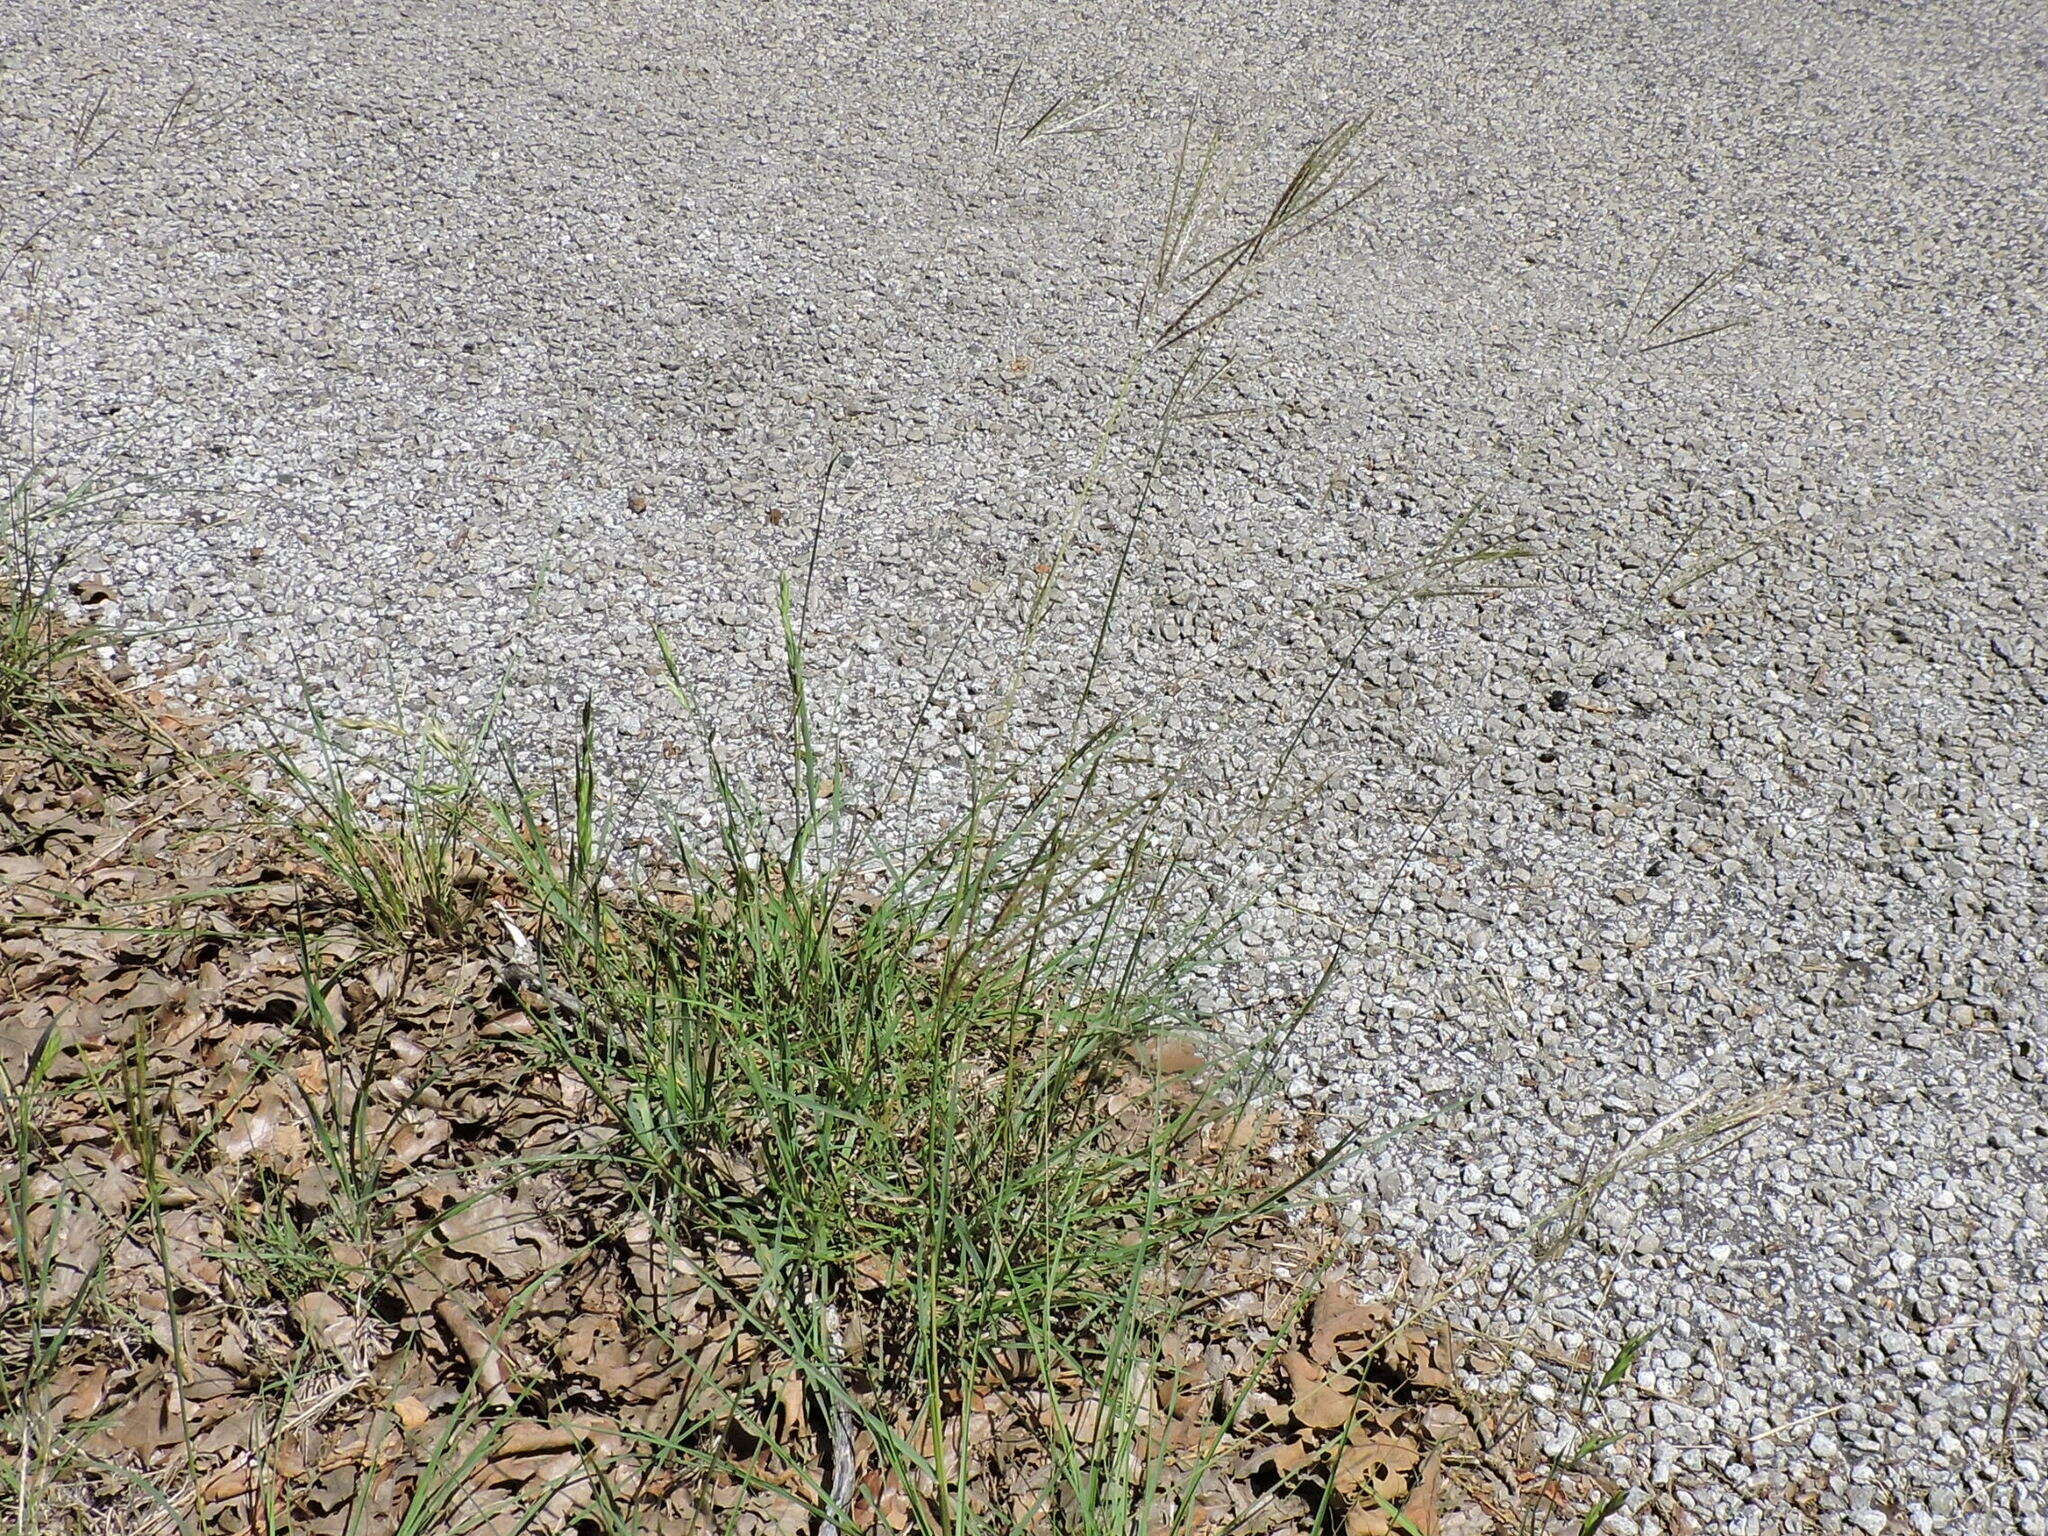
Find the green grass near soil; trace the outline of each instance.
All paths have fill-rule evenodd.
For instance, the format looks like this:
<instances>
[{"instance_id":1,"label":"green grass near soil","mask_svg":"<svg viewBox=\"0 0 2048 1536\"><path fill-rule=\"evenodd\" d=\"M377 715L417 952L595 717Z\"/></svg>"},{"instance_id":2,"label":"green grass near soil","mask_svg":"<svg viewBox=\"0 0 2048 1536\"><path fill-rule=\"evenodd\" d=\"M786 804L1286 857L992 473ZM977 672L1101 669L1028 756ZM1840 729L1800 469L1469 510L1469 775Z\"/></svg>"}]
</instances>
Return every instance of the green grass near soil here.
<instances>
[{"instance_id":1,"label":"green grass near soil","mask_svg":"<svg viewBox=\"0 0 2048 1536\"><path fill-rule=\"evenodd\" d=\"M709 855L681 840L659 889L622 894L612 885L590 741L559 803L488 797L465 754L397 819L372 823L341 787L344 774L299 775L304 843L394 941L423 941L498 927L546 1048L584 1083L616 1136L605 1145L656 1230L743 1251L762 1277L738 1306L800 1369L840 1461L863 1436L863 1459L913 1496L917 1528L990 1529L983 1454L948 1424L984 1381L1095 1382L1084 1424L1053 1424L1055 1491L1082 1530L1166 1526L1206 1467L1106 1477L1138 1456L1185 1277L1285 1204L1326 1158L1274 1177L1258 1106L1264 1066L1200 1037L1183 1004L1185 970L1206 955L1210 933L1174 934L1163 906L1174 865L1153 860L1148 808L1111 805L1099 785L1114 736L1091 738L1028 797L999 784L907 859L870 843L821 778L805 712L802 660L786 591L782 606L793 710L794 833L782 837L714 756L710 766L723 814ZM814 1489L812 1519L843 1524L851 1489ZM845 1363L850 1331L872 1341L853 1387Z\"/></svg>"}]
</instances>

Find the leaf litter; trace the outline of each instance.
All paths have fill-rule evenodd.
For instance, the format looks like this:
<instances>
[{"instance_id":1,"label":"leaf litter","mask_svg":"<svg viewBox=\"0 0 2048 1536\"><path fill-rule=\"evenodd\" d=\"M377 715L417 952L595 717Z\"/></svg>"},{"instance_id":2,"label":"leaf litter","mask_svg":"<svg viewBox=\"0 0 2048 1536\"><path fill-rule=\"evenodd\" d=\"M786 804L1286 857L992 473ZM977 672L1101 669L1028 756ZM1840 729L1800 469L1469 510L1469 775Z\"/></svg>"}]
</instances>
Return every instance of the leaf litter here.
<instances>
[{"instance_id":1,"label":"leaf litter","mask_svg":"<svg viewBox=\"0 0 2048 1536\"><path fill-rule=\"evenodd\" d=\"M758 1536L816 1531L836 1464L847 1531L927 1529L944 1504L933 1481L895 1471L759 1321L772 1278L745 1249L656 1232L608 1159L602 1097L542 1051L517 961L487 934L394 951L254 803L235 764L210 757L195 727L134 705L83 663L61 682L95 702L88 750L17 730L0 739L0 1111L0 1458L27 1469L49 1531L550 1532L613 1530ZM966 1498L1000 1525L1066 1524L1053 1477L1054 1447L1102 1443L1103 1474L1187 1489L1169 1511L1176 1533L1255 1536L1465 1536L1514 1525L1516 1498L1534 1482L1527 1446L1465 1391L1452 1338L1354 1293L1330 1267L1334 1229L1297 1210L1240 1229L1187 1273L1147 1377L1127 1383L1135 1436L1108 1435L1104 1384L1024 1360L944 1389L935 1415L902 1400L864 1403L932 1457L973 1448ZM837 1366L856 1392L902 1314L900 1260L877 1252L849 1265ZM1158 1080L1202 1065L1186 1041L1161 1040L1135 1069ZM739 1199L758 1188L749 1168L716 1170ZM1284 1139L1265 1122L1230 1134Z\"/></svg>"}]
</instances>

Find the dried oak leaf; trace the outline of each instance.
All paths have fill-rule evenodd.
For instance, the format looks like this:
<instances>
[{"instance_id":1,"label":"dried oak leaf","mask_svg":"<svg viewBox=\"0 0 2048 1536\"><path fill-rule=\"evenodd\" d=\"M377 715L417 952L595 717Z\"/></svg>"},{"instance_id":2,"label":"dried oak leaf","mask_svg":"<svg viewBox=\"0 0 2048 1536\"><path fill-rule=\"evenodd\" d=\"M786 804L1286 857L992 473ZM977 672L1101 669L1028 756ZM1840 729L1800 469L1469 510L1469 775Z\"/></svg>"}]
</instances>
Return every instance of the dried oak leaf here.
<instances>
[{"instance_id":1,"label":"dried oak leaf","mask_svg":"<svg viewBox=\"0 0 2048 1536\"><path fill-rule=\"evenodd\" d=\"M1290 1439L1270 1447L1253 1465L1271 1464L1273 1470L1283 1476L1293 1474L1315 1458L1314 1448L1300 1439Z\"/></svg>"},{"instance_id":2,"label":"dried oak leaf","mask_svg":"<svg viewBox=\"0 0 2048 1536\"><path fill-rule=\"evenodd\" d=\"M1278 1362L1287 1376L1292 1392L1298 1395L1312 1389L1321 1379L1322 1373L1320 1366L1298 1351L1288 1351L1280 1356Z\"/></svg>"},{"instance_id":3,"label":"dried oak leaf","mask_svg":"<svg viewBox=\"0 0 2048 1536\"><path fill-rule=\"evenodd\" d=\"M1447 1389L1453 1384L1453 1378L1440 1362L1445 1358L1440 1346L1415 1334L1409 1346L1401 1352L1401 1363L1411 1386L1420 1389Z\"/></svg>"},{"instance_id":4,"label":"dried oak leaf","mask_svg":"<svg viewBox=\"0 0 2048 1536\"><path fill-rule=\"evenodd\" d=\"M1360 1303L1347 1287L1334 1280L1319 1293L1311 1309L1311 1340L1305 1353L1318 1364L1328 1365L1336 1358L1342 1345L1349 1342L1362 1347L1378 1339L1391 1324L1391 1312L1385 1305Z\"/></svg>"},{"instance_id":5,"label":"dried oak leaf","mask_svg":"<svg viewBox=\"0 0 2048 1536\"><path fill-rule=\"evenodd\" d=\"M461 1203L441 1216L438 1225L449 1251L486 1261L507 1280L522 1281L561 1262L566 1252L542 1222L536 1210L500 1194L484 1194Z\"/></svg>"},{"instance_id":6,"label":"dried oak leaf","mask_svg":"<svg viewBox=\"0 0 2048 1536\"><path fill-rule=\"evenodd\" d=\"M1417 1536L1438 1536L1441 1514L1443 1476L1441 1451L1431 1451L1416 1478L1413 1489L1402 1506L1402 1514Z\"/></svg>"},{"instance_id":7,"label":"dried oak leaf","mask_svg":"<svg viewBox=\"0 0 2048 1536\"><path fill-rule=\"evenodd\" d=\"M1407 1474L1423 1459L1416 1447L1405 1440L1377 1437L1347 1447L1339 1456L1334 1482L1339 1493L1348 1499L1371 1503L1377 1497L1390 1499L1406 1491L1408 1484Z\"/></svg>"},{"instance_id":8,"label":"dried oak leaf","mask_svg":"<svg viewBox=\"0 0 2048 1536\"><path fill-rule=\"evenodd\" d=\"M1305 1427L1321 1430L1335 1430L1351 1422L1357 1411L1356 1383L1342 1377L1333 1377L1295 1398L1290 1406L1293 1418Z\"/></svg>"},{"instance_id":9,"label":"dried oak leaf","mask_svg":"<svg viewBox=\"0 0 2048 1536\"><path fill-rule=\"evenodd\" d=\"M890 1255L870 1252L857 1256L849 1266L855 1289L863 1291L871 1291L902 1283L906 1277L906 1271L900 1260Z\"/></svg>"},{"instance_id":10,"label":"dried oak leaf","mask_svg":"<svg viewBox=\"0 0 2048 1536\"><path fill-rule=\"evenodd\" d=\"M1472 1426L1466 1415L1450 1403L1433 1403L1425 1407L1421 1416L1424 1429L1434 1440L1450 1440L1469 1433Z\"/></svg>"},{"instance_id":11,"label":"dried oak leaf","mask_svg":"<svg viewBox=\"0 0 2048 1536\"><path fill-rule=\"evenodd\" d=\"M109 1367L104 1363L75 1363L60 1369L45 1392L45 1398L52 1421L58 1424L88 1420L96 1415L105 1399Z\"/></svg>"},{"instance_id":12,"label":"dried oak leaf","mask_svg":"<svg viewBox=\"0 0 2048 1536\"><path fill-rule=\"evenodd\" d=\"M616 1318L586 1315L571 1322L554 1344L555 1351L564 1368L592 1380L601 1391L612 1394L628 1391L659 1368L657 1364L637 1360L622 1339Z\"/></svg>"},{"instance_id":13,"label":"dried oak leaf","mask_svg":"<svg viewBox=\"0 0 2048 1536\"><path fill-rule=\"evenodd\" d=\"M176 1399L160 1376L148 1382L118 1417L88 1442L97 1454L120 1458L131 1465L147 1466L160 1448L178 1443L185 1437Z\"/></svg>"},{"instance_id":14,"label":"dried oak leaf","mask_svg":"<svg viewBox=\"0 0 2048 1536\"><path fill-rule=\"evenodd\" d=\"M229 1117L226 1127L214 1144L224 1161L250 1160L294 1175L306 1162L306 1140L299 1122L297 1106L289 1091L275 1080L267 1080L245 1099L241 1107Z\"/></svg>"},{"instance_id":15,"label":"dried oak leaf","mask_svg":"<svg viewBox=\"0 0 2048 1536\"><path fill-rule=\"evenodd\" d=\"M391 1406L403 1431L410 1433L418 1430L430 1421L433 1415L432 1411L417 1395L407 1394L396 1399Z\"/></svg>"}]
</instances>

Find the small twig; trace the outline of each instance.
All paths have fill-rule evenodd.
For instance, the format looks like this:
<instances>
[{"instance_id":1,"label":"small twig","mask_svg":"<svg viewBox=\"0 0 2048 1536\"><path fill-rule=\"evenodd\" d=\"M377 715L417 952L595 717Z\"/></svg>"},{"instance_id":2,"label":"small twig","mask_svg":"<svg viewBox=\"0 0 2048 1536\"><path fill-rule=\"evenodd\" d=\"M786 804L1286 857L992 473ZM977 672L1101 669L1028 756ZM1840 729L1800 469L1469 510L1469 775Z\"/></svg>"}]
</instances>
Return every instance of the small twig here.
<instances>
[{"instance_id":1,"label":"small twig","mask_svg":"<svg viewBox=\"0 0 2048 1536\"><path fill-rule=\"evenodd\" d=\"M840 1374L844 1359L843 1331L836 1304L827 1298L822 1309L828 1357L832 1370L834 1387L829 1414L831 1429L831 1478L830 1501L821 1524L821 1536L839 1536L838 1515L849 1508L855 1484L854 1424L852 1411L845 1398Z\"/></svg>"},{"instance_id":2,"label":"small twig","mask_svg":"<svg viewBox=\"0 0 2048 1536\"><path fill-rule=\"evenodd\" d=\"M581 1001L546 977L542 960L532 940L522 931L502 904L493 901L492 906L508 936L507 947L492 956L501 984L514 994L531 993L540 997L558 1012L572 1019L583 1019L588 1014Z\"/></svg>"},{"instance_id":3,"label":"small twig","mask_svg":"<svg viewBox=\"0 0 2048 1536\"><path fill-rule=\"evenodd\" d=\"M1751 1444L1760 1444L1803 1427L1840 1411L1840 1404L1819 1409L1795 1419L1768 1429L1752 1437Z\"/></svg>"},{"instance_id":4,"label":"small twig","mask_svg":"<svg viewBox=\"0 0 2048 1536\"><path fill-rule=\"evenodd\" d=\"M196 99L198 88L196 80L189 82L175 99L162 122L153 135L152 144L160 144L166 135L172 131L188 105Z\"/></svg>"}]
</instances>

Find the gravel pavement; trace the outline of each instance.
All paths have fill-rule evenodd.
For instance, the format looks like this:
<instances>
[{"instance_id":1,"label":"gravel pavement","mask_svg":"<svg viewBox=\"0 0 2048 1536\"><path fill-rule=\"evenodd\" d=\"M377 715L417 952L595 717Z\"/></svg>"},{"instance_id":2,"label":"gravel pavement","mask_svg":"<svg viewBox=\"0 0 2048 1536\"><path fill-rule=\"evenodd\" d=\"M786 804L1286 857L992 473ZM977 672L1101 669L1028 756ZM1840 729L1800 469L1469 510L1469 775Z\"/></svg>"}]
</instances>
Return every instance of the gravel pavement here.
<instances>
[{"instance_id":1,"label":"gravel pavement","mask_svg":"<svg viewBox=\"0 0 2048 1536\"><path fill-rule=\"evenodd\" d=\"M1576 1398L1560 1364L1655 1324L1616 1465L1640 1490L1607 1531L2048 1531L2047 799L2048 13L2025 3L1392 4L1129 7L572 3L1 3L0 203L8 340L52 458L153 479L80 552L150 639L133 660L214 706L290 710L303 686L344 717L462 718L507 680L509 730L544 743L595 693L623 768L689 804L651 633L666 629L712 716L744 747L772 727L774 573L801 569L823 505L811 618L817 674L844 744L954 761L995 730L1020 752L1052 741L1131 502L1093 506L1008 720L987 718L1017 660L1017 612L1110 402L1183 121L1228 123L1255 189L1339 117L1364 116L1375 196L1289 253L1233 330L1232 413L1175 436L1137 539L1097 696L1140 723L1141 756L1185 768L1220 827L1333 671L1340 680L1303 740L1304 809L1284 830L1207 836L1202 857L1271 889L1215 979L1220 1001L1295 983L1333 932L1347 944L1343 986L1296 1052L1302 1100L1375 1127L1438 1111L1374 1155L1358 1209L1363 1240L1519 1343L1535 1392ZM1434 551L1491 542L1529 553L1471 571L1504 585L1393 605L1343 666L1363 613ZM1539 1260L1517 1236L1581 1188L1583 1214ZM1658 328L1695 278L1745 263ZM1109 454L1126 489L1144 443Z\"/></svg>"}]
</instances>

